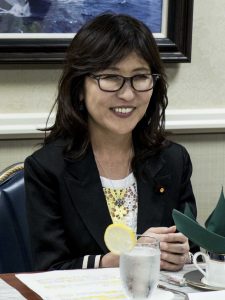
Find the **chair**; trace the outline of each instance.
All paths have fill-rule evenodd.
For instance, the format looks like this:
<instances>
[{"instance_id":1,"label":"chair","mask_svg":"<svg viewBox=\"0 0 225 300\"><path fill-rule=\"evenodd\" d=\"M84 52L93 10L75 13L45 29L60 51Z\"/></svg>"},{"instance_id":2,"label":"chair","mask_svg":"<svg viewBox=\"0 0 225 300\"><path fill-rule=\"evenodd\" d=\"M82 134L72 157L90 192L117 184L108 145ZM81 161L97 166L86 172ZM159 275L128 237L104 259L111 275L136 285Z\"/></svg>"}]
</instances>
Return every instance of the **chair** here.
<instances>
[{"instance_id":1,"label":"chair","mask_svg":"<svg viewBox=\"0 0 225 300\"><path fill-rule=\"evenodd\" d=\"M31 271L31 256L28 233L28 226L26 217L25 200L24 177L24 167L23 163L17 163L3 170L0 174L0 273L10 273Z\"/></svg>"}]
</instances>

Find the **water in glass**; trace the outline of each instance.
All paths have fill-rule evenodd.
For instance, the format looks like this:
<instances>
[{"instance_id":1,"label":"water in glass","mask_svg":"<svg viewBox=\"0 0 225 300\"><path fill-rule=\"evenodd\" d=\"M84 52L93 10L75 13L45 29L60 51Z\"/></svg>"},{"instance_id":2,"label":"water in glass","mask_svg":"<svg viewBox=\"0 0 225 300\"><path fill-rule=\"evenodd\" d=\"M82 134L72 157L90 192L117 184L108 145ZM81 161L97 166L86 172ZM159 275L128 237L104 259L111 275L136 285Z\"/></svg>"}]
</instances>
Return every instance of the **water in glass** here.
<instances>
[{"instance_id":1,"label":"water in glass","mask_svg":"<svg viewBox=\"0 0 225 300\"><path fill-rule=\"evenodd\" d=\"M123 287L126 295L131 299L150 299L152 292L156 289L159 278L160 266L160 256L159 243L153 237L154 241L143 243L138 243L130 252L124 253L120 256L120 275Z\"/></svg>"}]
</instances>

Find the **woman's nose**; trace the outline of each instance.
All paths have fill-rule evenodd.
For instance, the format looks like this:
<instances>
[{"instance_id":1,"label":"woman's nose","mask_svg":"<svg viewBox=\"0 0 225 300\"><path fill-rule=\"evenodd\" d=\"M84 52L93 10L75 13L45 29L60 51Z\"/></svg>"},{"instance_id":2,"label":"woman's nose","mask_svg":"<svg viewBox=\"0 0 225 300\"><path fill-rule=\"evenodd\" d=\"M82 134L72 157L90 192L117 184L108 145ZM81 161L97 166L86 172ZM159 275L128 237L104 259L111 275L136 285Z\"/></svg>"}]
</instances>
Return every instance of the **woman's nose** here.
<instances>
[{"instance_id":1,"label":"woman's nose","mask_svg":"<svg viewBox=\"0 0 225 300\"><path fill-rule=\"evenodd\" d=\"M135 96L135 91L131 85L130 81L128 80L126 81L125 82L123 86L117 93L120 98L122 98L127 101L133 100L133 99Z\"/></svg>"}]
</instances>

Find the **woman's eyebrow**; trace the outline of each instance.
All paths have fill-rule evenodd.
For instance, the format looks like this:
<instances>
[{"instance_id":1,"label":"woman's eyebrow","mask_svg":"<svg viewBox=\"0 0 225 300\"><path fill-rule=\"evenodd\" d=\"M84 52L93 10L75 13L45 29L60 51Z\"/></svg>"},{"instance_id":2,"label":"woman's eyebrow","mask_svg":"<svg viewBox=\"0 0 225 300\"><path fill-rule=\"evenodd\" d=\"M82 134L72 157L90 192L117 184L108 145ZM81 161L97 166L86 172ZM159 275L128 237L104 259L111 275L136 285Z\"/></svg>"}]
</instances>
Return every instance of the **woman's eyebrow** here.
<instances>
[{"instance_id":1,"label":"woman's eyebrow","mask_svg":"<svg viewBox=\"0 0 225 300\"><path fill-rule=\"evenodd\" d=\"M151 68L145 67L138 67L140 68L136 68L132 70L133 72L136 71L148 71L149 73L150 69Z\"/></svg>"},{"instance_id":2,"label":"woman's eyebrow","mask_svg":"<svg viewBox=\"0 0 225 300\"><path fill-rule=\"evenodd\" d=\"M140 67L136 68L130 71L132 72L141 71L145 71L149 72L151 70L147 67ZM117 67L109 67L104 70L106 71L121 71L121 69Z\"/></svg>"}]
</instances>

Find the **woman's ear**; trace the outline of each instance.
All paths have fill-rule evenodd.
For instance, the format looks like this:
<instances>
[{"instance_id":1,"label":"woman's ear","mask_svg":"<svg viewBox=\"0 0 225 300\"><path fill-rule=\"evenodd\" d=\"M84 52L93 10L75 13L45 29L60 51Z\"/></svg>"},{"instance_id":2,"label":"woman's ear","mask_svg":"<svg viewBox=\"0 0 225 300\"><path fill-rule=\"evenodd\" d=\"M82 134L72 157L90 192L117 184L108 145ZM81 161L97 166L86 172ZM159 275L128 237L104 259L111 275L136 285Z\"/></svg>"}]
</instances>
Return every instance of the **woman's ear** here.
<instances>
[{"instance_id":1,"label":"woman's ear","mask_svg":"<svg viewBox=\"0 0 225 300\"><path fill-rule=\"evenodd\" d=\"M84 101L84 95L83 91L81 91L79 97L80 102Z\"/></svg>"},{"instance_id":2,"label":"woman's ear","mask_svg":"<svg viewBox=\"0 0 225 300\"><path fill-rule=\"evenodd\" d=\"M80 111L84 111L85 106L84 101L85 100L80 100L79 107L79 108Z\"/></svg>"},{"instance_id":3,"label":"woman's ear","mask_svg":"<svg viewBox=\"0 0 225 300\"><path fill-rule=\"evenodd\" d=\"M85 99L84 101L85 97L84 92L85 91L81 90L79 96L79 109L80 111L84 111L85 105Z\"/></svg>"}]
</instances>

